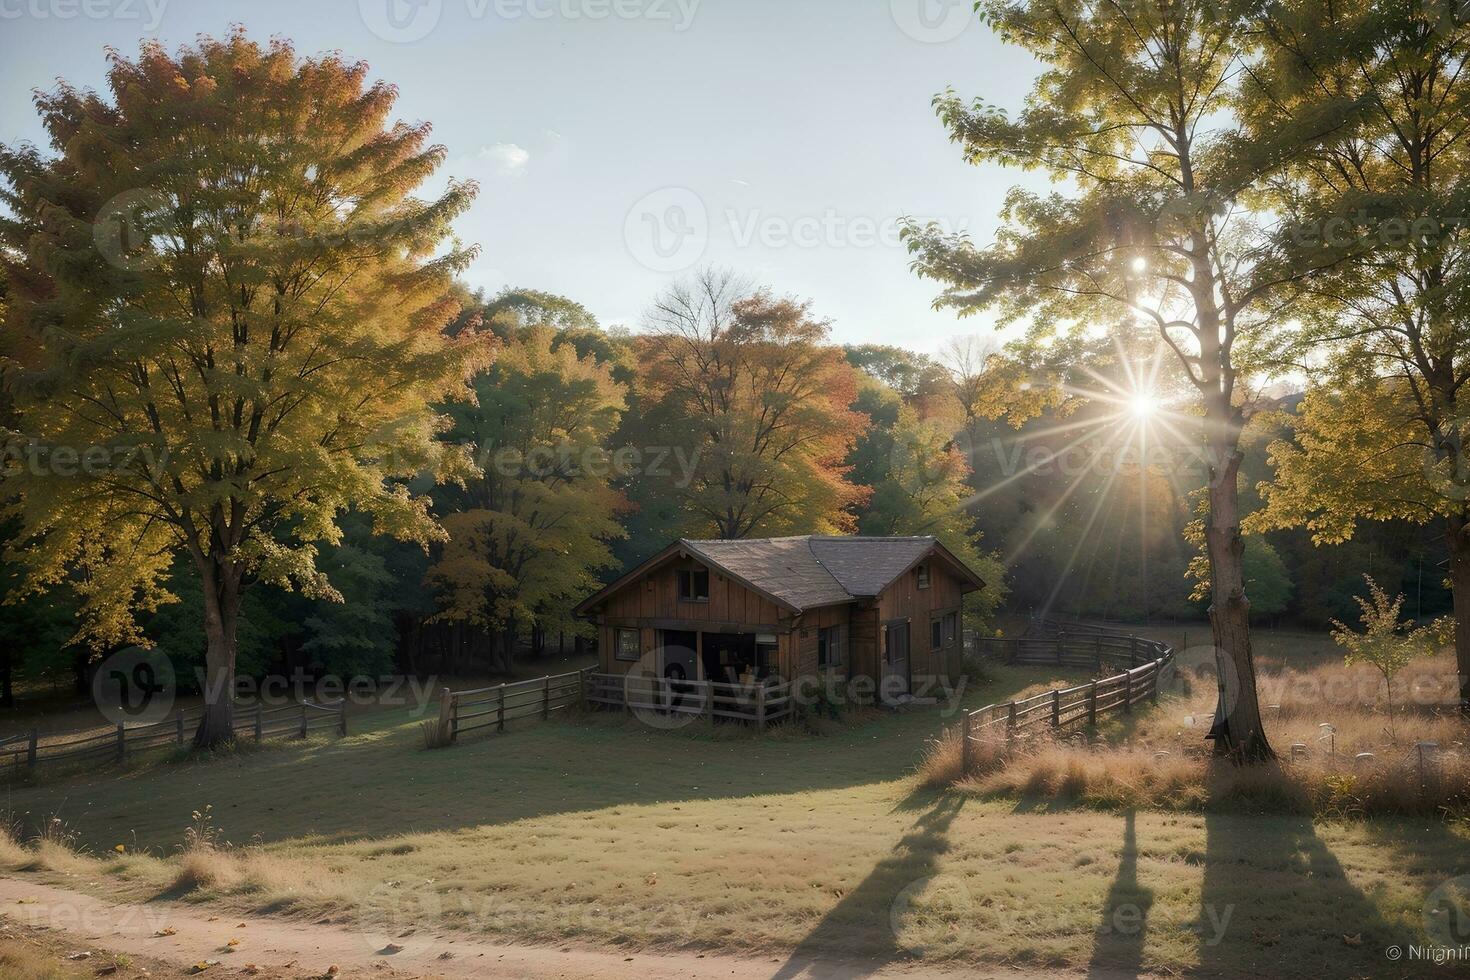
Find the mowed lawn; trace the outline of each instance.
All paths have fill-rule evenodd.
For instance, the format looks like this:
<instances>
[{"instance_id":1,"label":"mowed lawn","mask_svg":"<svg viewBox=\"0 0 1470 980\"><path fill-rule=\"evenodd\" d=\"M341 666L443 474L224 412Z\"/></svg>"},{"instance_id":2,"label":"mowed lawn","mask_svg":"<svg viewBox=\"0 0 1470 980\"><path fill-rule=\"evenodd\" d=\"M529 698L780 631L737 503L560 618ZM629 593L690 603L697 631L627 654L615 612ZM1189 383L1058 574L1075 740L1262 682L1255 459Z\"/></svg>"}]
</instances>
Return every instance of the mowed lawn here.
<instances>
[{"instance_id":1,"label":"mowed lawn","mask_svg":"<svg viewBox=\"0 0 1470 980\"><path fill-rule=\"evenodd\" d=\"M413 942L409 930L442 927L519 940L824 955L879 964L914 958L1032 966L1288 976L1402 976L1384 954L1389 945L1423 941L1425 896L1447 879L1470 872L1470 839L1461 828L1431 821L1319 823L1300 817L1076 811L1043 801L975 800L923 789L910 773L926 742L942 725L937 707L875 718L829 737L667 733L605 715L526 725L505 736L470 737L453 749L425 752L413 720L384 714L345 741L269 749L211 763L183 763L10 790L10 807L33 824L57 813L100 859L82 862L44 851L40 874L68 874L65 884L132 899L162 897L362 924L367 941ZM208 804L220 835L244 849L193 862L171 857L195 811ZM1051 670L1004 669L965 699L976 706L1061 677Z\"/></svg>"}]
</instances>

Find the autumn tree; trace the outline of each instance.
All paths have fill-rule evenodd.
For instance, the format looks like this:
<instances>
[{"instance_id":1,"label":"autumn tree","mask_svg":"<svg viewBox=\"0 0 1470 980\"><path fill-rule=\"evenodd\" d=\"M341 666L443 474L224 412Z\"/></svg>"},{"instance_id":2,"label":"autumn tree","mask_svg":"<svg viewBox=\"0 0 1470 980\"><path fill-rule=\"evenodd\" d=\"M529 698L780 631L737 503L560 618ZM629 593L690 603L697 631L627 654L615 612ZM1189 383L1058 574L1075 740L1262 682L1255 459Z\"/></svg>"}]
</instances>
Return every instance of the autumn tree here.
<instances>
[{"instance_id":1,"label":"autumn tree","mask_svg":"<svg viewBox=\"0 0 1470 980\"><path fill-rule=\"evenodd\" d=\"M657 299L648 316L649 333L639 338L640 381L660 430L691 466L687 477L659 483L676 500L686 531L728 539L783 533L844 532L853 528L852 510L866 498L866 489L850 482L844 460L867 425L865 417L851 408L856 395L856 374L839 349L829 343L829 325L813 316L808 304L751 288L729 273L708 268L691 280L674 285Z\"/></svg>"},{"instance_id":2,"label":"autumn tree","mask_svg":"<svg viewBox=\"0 0 1470 980\"><path fill-rule=\"evenodd\" d=\"M1301 0L1269 7L1262 19L1266 53L1247 101L1255 132L1268 132L1334 106L1346 121L1339 133L1293 163L1273 187L1272 204L1289 217L1291 234L1303 250L1351 256L1314 281L1310 295L1294 310L1318 356L1306 361L1316 380L1298 421L1299 442L1272 446L1278 471L1274 486L1262 486L1269 507L1258 521L1263 527L1307 526L1319 543L1350 539L1360 521L1395 519L1442 525L1449 553L1461 710L1470 715L1470 416L1463 389L1470 380L1470 229L1466 225L1466 186L1470 184L1470 82L1464 71L1470 51L1470 25L1449 3L1330 5Z\"/></svg>"},{"instance_id":3,"label":"autumn tree","mask_svg":"<svg viewBox=\"0 0 1470 980\"><path fill-rule=\"evenodd\" d=\"M1018 115L947 92L934 100L938 115L969 162L1042 170L1060 190L1039 194L1016 188L1009 193L996 242L984 248L932 225L905 230L918 273L948 284L937 304L969 313L996 308L1005 322L1028 319L1027 347L1042 348L1062 333L1150 325L1187 374L1204 419L1202 452L1208 462L1204 535L1211 587L1210 614L1222 685L1212 733L1217 752L1247 763L1273 755L1261 724L1251 647L1238 492L1241 432L1255 406L1261 368L1274 362L1283 310L1308 270L1292 263L1248 213L1247 196L1315 122L1308 118L1274 140L1244 141L1233 109L1250 53L1247 26L1207 0L1135 0L1123 4L1042 0L981 0L978 9L1002 39L1031 52L1044 67Z\"/></svg>"},{"instance_id":4,"label":"autumn tree","mask_svg":"<svg viewBox=\"0 0 1470 980\"><path fill-rule=\"evenodd\" d=\"M15 553L38 590L70 581L82 599L81 631L96 649L142 639L135 617L171 599L162 582L176 553L184 555L199 578L206 643L205 709L195 743L211 746L231 738L237 626L244 591L258 581L334 595L317 561L318 545L339 539L338 517L350 507L370 517L377 532L426 544L443 536L422 497L396 479L426 472L445 478L471 471L463 452L435 438L444 426L433 404L470 395L465 381L484 354L472 332L451 343L440 329L456 314L448 285L472 254L448 240L450 221L471 203L473 186L453 183L434 201L411 196L445 159L425 124L389 123L397 91L336 54L301 59L283 39L262 47L238 32L171 53L148 42L136 60L110 54L107 97L64 84L35 98L54 156L26 145L0 151L9 218L2 227L11 295L4 331L17 339L4 371L22 434L37 446L46 463L8 473L23 531Z\"/></svg>"},{"instance_id":5,"label":"autumn tree","mask_svg":"<svg viewBox=\"0 0 1470 980\"><path fill-rule=\"evenodd\" d=\"M516 330L498 352L495 363L475 377L476 404L450 408L455 422L449 438L470 448L480 465L480 476L441 493L448 539L427 574L439 606L438 621L465 624L497 636L503 668L510 670L517 633L522 629L570 626L570 608L600 586L596 575L614 563L609 544L624 533L618 522L627 502L612 485L614 460L604 447L618 425L624 406L625 389L613 380L611 368L591 355L583 356L550 325Z\"/></svg>"},{"instance_id":6,"label":"autumn tree","mask_svg":"<svg viewBox=\"0 0 1470 980\"><path fill-rule=\"evenodd\" d=\"M871 489L871 497L858 516L857 533L876 536L932 535L973 568L988 585L965 599L972 622L988 623L1006 596L1006 570L997 556L984 551L967 506L973 494L967 482L971 467L957 438L963 427L957 402L953 412L924 415L913 401L923 401L917 392L911 400L871 376L862 378L855 407L870 419L870 426L857 441L850 458L851 479Z\"/></svg>"}]
</instances>

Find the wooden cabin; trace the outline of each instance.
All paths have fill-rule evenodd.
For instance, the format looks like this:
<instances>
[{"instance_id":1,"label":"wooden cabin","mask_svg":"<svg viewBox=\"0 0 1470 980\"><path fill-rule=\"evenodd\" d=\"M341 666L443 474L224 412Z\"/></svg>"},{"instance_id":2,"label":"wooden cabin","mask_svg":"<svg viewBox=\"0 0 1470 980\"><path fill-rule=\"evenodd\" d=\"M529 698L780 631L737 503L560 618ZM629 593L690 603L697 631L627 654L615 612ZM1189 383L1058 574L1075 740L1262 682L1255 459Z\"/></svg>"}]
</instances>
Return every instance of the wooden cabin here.
<instances>
[{"instance_id":1,"label":"wooden cabin","mask_svg":"<svg viewBox=\"0 0 1470 980\"><path fill-rule=\"evenodd\" d=\"M731 684L803 678L865 682L870 691L882 689L887 700L956 676L962 653L962 596L985 586L980 577L933 537L805 536L763 539L677 541L580 604L576 613L598 625L600 672L617 676L633 670L674 681L712 681Z\"/></svg>"}]
</instances>

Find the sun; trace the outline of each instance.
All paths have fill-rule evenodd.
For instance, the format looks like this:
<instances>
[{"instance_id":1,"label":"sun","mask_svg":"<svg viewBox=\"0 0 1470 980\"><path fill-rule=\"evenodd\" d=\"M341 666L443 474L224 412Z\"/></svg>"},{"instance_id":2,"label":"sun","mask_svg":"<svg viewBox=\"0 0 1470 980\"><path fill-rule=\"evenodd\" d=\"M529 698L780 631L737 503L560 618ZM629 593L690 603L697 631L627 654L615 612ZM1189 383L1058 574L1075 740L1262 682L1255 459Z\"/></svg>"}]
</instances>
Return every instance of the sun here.
<instances>
[{"instance_id":1,"label":"sun","mask_svg":"<svg viewBox=\"0 0 1470 980\"><path fill-rule=\"evenodd\" d=\"M1156 396L1150 392L1137 392L1130 396L1127 403L1129 413L1136 419L1145 420L1156 414L1160 406L1159 402Z\"/></svg>"}]
</instances>

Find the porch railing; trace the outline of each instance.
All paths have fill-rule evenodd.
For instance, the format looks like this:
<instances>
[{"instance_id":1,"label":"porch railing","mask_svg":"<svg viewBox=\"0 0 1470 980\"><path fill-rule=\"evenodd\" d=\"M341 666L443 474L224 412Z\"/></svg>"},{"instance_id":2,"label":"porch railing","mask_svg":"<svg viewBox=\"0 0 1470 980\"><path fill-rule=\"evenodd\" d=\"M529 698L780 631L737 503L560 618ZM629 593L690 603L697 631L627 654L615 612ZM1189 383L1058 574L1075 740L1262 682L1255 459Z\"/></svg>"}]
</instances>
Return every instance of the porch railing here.
<instances>
[{"instance_id":1,"label":"porch railing","mask_svg":"<svg viewBox=\"0 0 1470 980\"><path fill-rule=\"evenodd\" d=\"M647 711L669 716L684 715L703 717L712 722L719 717L753 723L762 728L791 714L794 708L790 682L774 679L743 684L700 680L683 680L638 674L618 675L593 673L588 678L587 701L630 711Z\"/></svg>"}]
</instances>

